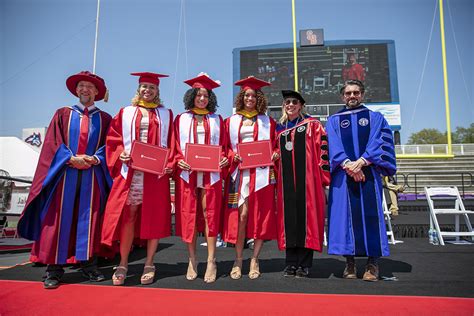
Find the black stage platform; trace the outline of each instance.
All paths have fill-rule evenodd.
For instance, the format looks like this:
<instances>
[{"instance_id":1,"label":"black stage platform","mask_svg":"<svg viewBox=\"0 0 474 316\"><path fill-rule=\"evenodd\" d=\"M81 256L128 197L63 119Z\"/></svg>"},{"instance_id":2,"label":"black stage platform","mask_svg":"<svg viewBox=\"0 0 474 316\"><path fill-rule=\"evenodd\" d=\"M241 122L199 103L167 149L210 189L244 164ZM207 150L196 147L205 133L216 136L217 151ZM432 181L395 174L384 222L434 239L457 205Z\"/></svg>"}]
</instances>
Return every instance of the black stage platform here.
<instances>
[{"instance_id":1,"label":"black stage platform","mask_svg":"<svg viewBox=\"0 0 474 316\"><path fill-rule=\"evenodd\" d=\"M234 261L234 248L217 248L218 278L214 284L207 284L202 281L205 270L206 248L198 245L198 256L201 262L198 267L200 277L193 281L187 281L184 276L187 268L187 254L186 247L178 237L171 237L162 240L155 261L157 272L156 282L149 286L141 286L139 282L145 256L145 249L137 249L133 251L129 268L129 276L126 281L126 286L157 288L239 291L349 294L432 296L463 297L474 297L474 245L459 245L433 246L424 238L413 238L403 239L404 243L391 246L391 257L380 259L381 276L390 280L372 283L356 280L346 280L341 278L344 267L344 258L322 254L315 254L310 278L306 279L284 278L281 272L284 267L284 253L277 250L276 241L266 242L261 254L260 264L262 275L258 280L250 280L247 275L249 267L249 259L244 261L244 276L239 280L232 280L228 275ZM1 252L0 257L0 280L17 280L40 281L45 270L45 267L34 267L31 263L20 265L28 260L29 254L25 252ZM67 267L63 280L64 283L90 283L83 280L79 271ZM114 261L101 261L101 268L108 280L97 284L111 286L112 267L118 263L117 257ZM360 278L365 264L365 258L357 259L358 274ZM246 248L243 258L250 258L251 250Z\"/></svg>"}]
</instances>

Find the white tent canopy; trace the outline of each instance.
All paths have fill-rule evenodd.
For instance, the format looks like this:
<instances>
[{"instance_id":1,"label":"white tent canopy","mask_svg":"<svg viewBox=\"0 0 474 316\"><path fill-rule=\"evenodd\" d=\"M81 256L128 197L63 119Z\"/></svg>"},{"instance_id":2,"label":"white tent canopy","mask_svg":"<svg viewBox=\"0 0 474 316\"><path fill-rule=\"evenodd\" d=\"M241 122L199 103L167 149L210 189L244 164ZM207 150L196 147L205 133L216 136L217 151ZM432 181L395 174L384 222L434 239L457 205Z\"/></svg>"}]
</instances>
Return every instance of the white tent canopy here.
<instances>
[{"instance_id":1,"label":"white tent canopy","mask_svg":"<svg viewBox=\"0 0 474 316\"><path fill-rule=\"evenodd\" d=\"M39 153L34 150L27 144L17 137L0 137L0 169L7 171L11 177L28 180L32 180L36 169L39 157ZM22 184L16 182L17 186ZM24 184L28 186L30 184Z\"/></svg>"}]
</instances>

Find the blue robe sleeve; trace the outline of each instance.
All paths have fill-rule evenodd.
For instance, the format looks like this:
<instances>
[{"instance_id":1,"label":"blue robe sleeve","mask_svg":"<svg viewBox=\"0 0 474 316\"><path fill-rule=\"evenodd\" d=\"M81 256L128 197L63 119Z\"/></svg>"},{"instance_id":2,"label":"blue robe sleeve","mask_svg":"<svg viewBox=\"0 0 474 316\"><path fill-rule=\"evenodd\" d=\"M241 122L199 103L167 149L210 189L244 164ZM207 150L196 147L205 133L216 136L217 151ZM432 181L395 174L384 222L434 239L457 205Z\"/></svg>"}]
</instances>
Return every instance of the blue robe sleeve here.
<instances>
[{"instance_id":1,"label":"blue robe sleeve","mask_svg":"<svg viewBox=\"0 0 474 316\"><path fill-rule=\"evenodd\" d=\"M337 117L333 116L329 118L326 127L327 137L328 137L330 169L331 173L335 171L339 168L341 168L341 164L347 159L349 159L347 155L344 150L344 147L342 143L340 134L338 132L339 130L338 125L338 121Z\"/></svg>"},{"instance_id":2,"label":"blue robe sleeve","mask_svg":"<svg viewBox=\"0 0 474 316\"><path fill-rule=\"evenodd\" d=\"M94 155L99 159L100 163L95 166L93 166L99 187L100 191L101 199L101 205L100 209L101 211L105 208L105 204L109 193L112 186L113 181L108 169L106 161L105 148L105 144L98 149Z\"/></svg>"},{"instance_id":3,"label":"blue robe sleeve","mask_svg":"<svg viewBox=\"0 0 474 316\"><path fill-rule=\"evenodd\" d=\"M394 175L396 172L396 158L392 132L387 122L381 113L375 112L371 112L371 130L368 143L362 157L374 165L374 166L383 176Z\"/></svg>"}]
</instances>

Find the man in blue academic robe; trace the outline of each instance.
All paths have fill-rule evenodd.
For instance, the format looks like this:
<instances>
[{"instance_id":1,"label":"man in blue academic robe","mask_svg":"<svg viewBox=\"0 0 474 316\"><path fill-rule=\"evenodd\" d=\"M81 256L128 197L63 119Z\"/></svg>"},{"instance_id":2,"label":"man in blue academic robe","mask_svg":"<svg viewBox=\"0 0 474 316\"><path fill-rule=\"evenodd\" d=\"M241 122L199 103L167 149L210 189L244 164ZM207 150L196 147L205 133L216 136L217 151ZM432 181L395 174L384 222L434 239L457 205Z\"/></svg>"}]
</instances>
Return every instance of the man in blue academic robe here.
<instances>
[{"instance_id":1,"label":"man in blue academic robe","mask_svg":"<svg viewBox=\"0 0 474 316\"><path fill-rule=\"evenodd\" d=\"M57 288L64 273L63 265L67 263L80 263L84 276L92 281L101 281L106 279L98 269L95 258L100 246L100 235L101 213L105 205L111 182L105 162L105 136L111 120L110 115L97 108L93 102L103 99L106 93L106 87L103 79L87 71L83 71L68 78L66 84L70 92L80 99L76 105L61 108L57 110L48 128L27 202L18 224L19 234L24 238L35 241L31 254L31 261L48 264L44 287L48 289Z\"/></svg>"},{"instance_id":2,"label":"man in blue academic robe","mask_svg":"<svg viewBox=\"0 0 474 316\"><path fill-rule=\"evenodd\" d=\"M329 197L329 229L328 254L342 255L346 257L346 267L343 274L343 278L352 279L357 278L354 256L367 256L368 260L363 278L366 281L378 281L378 271L377 259L382 256L389 256L389 250L382 204L383 189L380 175L393 175L396 171L396 159L391 129L381 113L371 111L361 104L364 96L364 84L357 80L348 80L341 89L342 100L345 104L345 108L330 117L327 122L326 129L328 135L331 178Z\"/></svg>"}]
</instances>

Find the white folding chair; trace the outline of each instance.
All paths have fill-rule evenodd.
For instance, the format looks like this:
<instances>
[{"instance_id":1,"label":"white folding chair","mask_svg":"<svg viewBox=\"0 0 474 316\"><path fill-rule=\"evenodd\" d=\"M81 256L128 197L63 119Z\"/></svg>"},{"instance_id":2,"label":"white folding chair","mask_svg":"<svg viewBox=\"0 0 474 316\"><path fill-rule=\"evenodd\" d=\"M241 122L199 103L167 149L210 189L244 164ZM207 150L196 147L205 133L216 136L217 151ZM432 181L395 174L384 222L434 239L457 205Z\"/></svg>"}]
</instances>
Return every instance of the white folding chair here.
<instances>
[{"instance_id":1,"label":"white folding chair","mask_svg":"<svg viewBox=\"0 0 474 316\"><path fill-rule=\"evenodd\" d=\"M403 243L403 241L395 239L392 227L390 215L391 214L388 208L384 192L383 194L383 199L382 204L384 213L384 217L386 225L387 236L389 237L389 244Z\"/></svg>"},{"instance_id":2,"label":"white folding chair","mask_svg":"<svg viewBox=\"0 0 474 316\"><path fill-rule=\"evenodd\" d=\"M444 237L450 238L455 237L457 242L461 237L471 237L472 241L474 241L474 233L468 214L474 214L474 211L468 210L465 209L464 205L459 193L458 188L454 186L455 187L424 187L425 192L430 211L430 230L434 230L437 235L440 244L445 246ZM455 215L455 232L447 231L441 231L438 220L437 215ZM436 200L452 200L454 204L454 208L436 208L433 198ZM468 232L462 232L461 233L459 219L461 215L464 219Z\"/></svg>"}]
</instances>

